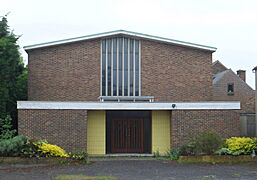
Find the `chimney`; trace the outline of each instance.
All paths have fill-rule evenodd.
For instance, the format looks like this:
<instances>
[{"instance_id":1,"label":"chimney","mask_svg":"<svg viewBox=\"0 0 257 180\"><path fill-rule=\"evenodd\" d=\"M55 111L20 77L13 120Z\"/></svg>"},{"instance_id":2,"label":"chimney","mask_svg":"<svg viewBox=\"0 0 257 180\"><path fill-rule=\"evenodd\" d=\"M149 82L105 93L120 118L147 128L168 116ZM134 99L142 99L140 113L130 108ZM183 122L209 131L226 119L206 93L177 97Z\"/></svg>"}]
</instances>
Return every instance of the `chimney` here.
<instances>
[{"instance_id":1,"label":"chimney","mask_svg":"<svg viewBox=\"0 0 257 180\"><path fill-rule=\"evenodd\" d=\"M256 127L256 138L257 136L257 65L253 70L253 71L255 74L255 107L256 121L255 119Z\"/></svg>"},{"instance_id":2,"label":"chimney","mask_svg":"<svg viewBox=\"0 0 257 180\"><path fill-rule=\"evenodd\" d=\"M244 70L239 70L238 69L237 74L244 82L246 82L246 71Z\"/></svg>"}]
</instances>

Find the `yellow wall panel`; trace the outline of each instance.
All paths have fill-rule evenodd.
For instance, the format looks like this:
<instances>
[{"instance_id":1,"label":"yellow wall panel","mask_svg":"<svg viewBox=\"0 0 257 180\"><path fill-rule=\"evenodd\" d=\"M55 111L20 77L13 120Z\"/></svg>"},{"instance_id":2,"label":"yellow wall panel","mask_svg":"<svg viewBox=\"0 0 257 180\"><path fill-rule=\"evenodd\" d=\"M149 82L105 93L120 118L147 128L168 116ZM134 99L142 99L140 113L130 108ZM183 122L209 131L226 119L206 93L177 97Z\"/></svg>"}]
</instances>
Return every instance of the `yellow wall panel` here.
<instances>
[{"instance_id":1,"label":"yellow wall panel","mask_svg":"<svg viewBox=\"0 0 257 180\"><path fill-rule=\"evenodd\" d=\"M90 155L104 155L106 151L105 149L106 147L105 142L106 144L106 126L105 128L106 122L105 123L106 118L105 111L88 111L87 128L87 153Z\"/></svg>"},{"instance_id":2,"label":"yellow wall panel","mask_svg":"<svg viewBox=\"0 0 257 180\"><path fill-rule=\"evenodd\" d=\"M153 153L159 151L160 154L163 155L170 149L170 120L171 112L169 111L152 111L152 151Z\"/></svg>"}]
</instances>

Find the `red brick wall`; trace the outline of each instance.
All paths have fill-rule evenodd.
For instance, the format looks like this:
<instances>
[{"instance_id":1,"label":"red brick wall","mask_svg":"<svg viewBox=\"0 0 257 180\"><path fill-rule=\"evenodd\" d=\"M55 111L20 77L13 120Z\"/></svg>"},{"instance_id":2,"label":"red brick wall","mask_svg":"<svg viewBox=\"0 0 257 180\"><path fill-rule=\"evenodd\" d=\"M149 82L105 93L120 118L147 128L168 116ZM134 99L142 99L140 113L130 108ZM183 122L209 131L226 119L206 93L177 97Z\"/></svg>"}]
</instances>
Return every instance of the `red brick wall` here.
<instances>
[{"instance_id":1,"label":"red brick wall","mask_svg":"<svg viewBox=\"0 0 257 180\"><path fill-rule=\"evenodd\" d=\"M36 49L28 51L29 57L29 68L28 97L29 100L44 101L96 101L100 95L100 39L67 44ZM212 92L212 74L211 70L212 60L212 53L208 51L196 49L152 41L145 40L141 40L141 77L142 95L147 96L155 96L157 101L198 101L211 100Z\"/></svg>"},{"instance_id":2,"label":"red brick wall","mask_svg":"<svg viewBox=\"0 0 257 180\"><path fill-rule=\"evenodd\" d=\"M173 110L171 118L171 144L172 148L178 147L186 143L193 137L197 135L202 132L210 131L219 134L223 138L231 137L240 135L240 114L235 110Z\"/></svg>"},{"instance_id":3,"label":"red brick wall","mask_svg":"<svg viewBox=\"0 0 257 180\"><path fill-rule=\"evenodd\" d=\"M18 133L27 136L31 138L40 139L45 139L49 142L60 146L68 151L86 151L86 141L87 111L85 110L18 110L18 115L19 119L18 124Z\"/></svg>"},{"instance_id":4,"label":"red brick wall","mask_svg":"<svg viewBox=\"0 0 257 180\"><path fill-rule=\"evenodd\" d=\"M141 40L141 59L142 57L141 68L142 95L146 95L155 96L155 100L162 101L200 101L211 100L212 96L212 72L211 68L212 64L212 53L207 51L200 50L173 45L151 41Z\"/></svg>"},{"instance_id":5,"label":"red brick wall","mask_svg":"<svg viewBox=\"0 0 257 180\"><path fill-rule=\"evenodd\" d=\"M47 47L28 51L29 57L29 61L28 66L29 70L28 91L28 100L47 101L96 101L100 94L100 40L91 40L89 41L85 41L56 46Z\"/></svg>"}]
</instances>

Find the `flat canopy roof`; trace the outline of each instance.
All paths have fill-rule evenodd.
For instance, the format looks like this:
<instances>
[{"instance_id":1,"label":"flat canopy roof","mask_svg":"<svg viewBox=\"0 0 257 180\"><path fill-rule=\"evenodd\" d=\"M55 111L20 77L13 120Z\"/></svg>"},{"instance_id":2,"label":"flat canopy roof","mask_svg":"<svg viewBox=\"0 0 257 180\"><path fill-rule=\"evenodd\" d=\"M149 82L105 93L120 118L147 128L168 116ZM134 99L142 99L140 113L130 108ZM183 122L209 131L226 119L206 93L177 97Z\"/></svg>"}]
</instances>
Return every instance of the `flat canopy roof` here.
<instances>
[{"instance_id":1,"label":"flat canopy roof","mask_svg":"<svg viewBox=\"0 0 257 180\"><path fill-rule=\"evenodd\" d=\"M90 110L220 110L231 109L240 110L240 102L236 101L232 102L217 102L212 101L204 102L164 102L126 102L61 102L41 101L17 101L17 109L71 109L83 110L81 109Z\"/></svg>"},{"instance_id":2,"label":"flat canopy roof","mask_svg":"<svg viewBox=\"0 0 257 180\"><path fill-rule=\"evenodd\" d=\"M171 39L161 37L145 34L134 32L123 30L115 30L117 31L113 31L101 33L90 35L61 40L48 42L44 43L37 44L25 46L24 47L25 50L29 50L39 48L57 45L64 44L81 41L86 40L94 39L96 38L100 38L117 35L124 35L131 36L136 38L140 38L152 40L169 43L172 44L194 48L201 49L213 52L215 52L217 48L209 46L202 45L188 42Z\"/></svg>"}]
</instances>

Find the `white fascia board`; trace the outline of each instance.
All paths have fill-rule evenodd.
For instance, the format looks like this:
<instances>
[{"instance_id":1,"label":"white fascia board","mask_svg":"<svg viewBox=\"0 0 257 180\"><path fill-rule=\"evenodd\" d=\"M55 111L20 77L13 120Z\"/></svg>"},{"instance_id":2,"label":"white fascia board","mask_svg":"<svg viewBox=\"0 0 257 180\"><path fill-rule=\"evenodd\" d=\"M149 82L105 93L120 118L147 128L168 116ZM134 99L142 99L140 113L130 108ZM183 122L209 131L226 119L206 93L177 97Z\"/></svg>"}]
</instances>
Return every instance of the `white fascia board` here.
<instances>
[{"instance_id":1,"label":"white fascia board","mask_svg":"<svg viewBox=\"0 0 257 180\"><path fill-rule=\"evenodd\" d=\"M165 103L154 102L140 103L141 102L133 103L111 102L61 102L41 101L17 101L17 109L59 109L90 110L224 110L229 109L240 110L240 102L177 102L171 103L173 102ZM175 103L175 108L174 106Z\"/></svg>"},{"instance_id":2,"label":"white fascia board","mask_svg":"<svg viewBox=\"0 0 257 180\"><path fill-rule=\"evenodd\" d=\"M155 36L139 33L129 31L121 30L116 30L118 31L114 31L96 34L85 36L67 39L56 41L48 42L39 44L24 46L24 50L28 50L45 47L57 45L70 43L75 42L92 39L99 38L116 35L122 34L125 35L148 39L158 41L174 44L184 46L195 48L202 49L214 52L218 49L217 48L203 45L193 43L182 41L171 39Z\"/></svg>"}]
</instances>

